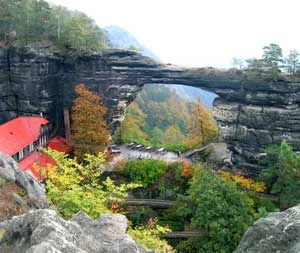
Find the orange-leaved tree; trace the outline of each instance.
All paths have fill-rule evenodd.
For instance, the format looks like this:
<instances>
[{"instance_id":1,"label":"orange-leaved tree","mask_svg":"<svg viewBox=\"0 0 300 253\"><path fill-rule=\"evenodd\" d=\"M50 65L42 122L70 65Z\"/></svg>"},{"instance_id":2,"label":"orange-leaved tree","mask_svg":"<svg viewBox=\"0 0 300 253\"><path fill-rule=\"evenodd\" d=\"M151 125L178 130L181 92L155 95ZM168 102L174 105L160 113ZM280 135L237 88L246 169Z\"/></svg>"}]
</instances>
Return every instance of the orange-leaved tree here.
<instances>
[{"instance_id":1,"label":"orange-leaved tree","mask_svg":"<svg viewBox=\"0 0 300 253\"><path fill-rule=\"evenodd\" d=\"M189 126L189 144L190 146L194 146L203 145L207 143L207 141L216 139L218 136L218 129L210 111L210 110L205 107L202 103L198 102L193 106L192 111L191 120Z\"/></svg>"},{"instance_id":2,"label":"orange-leaved tree","mask_svg":"<svg viewBox=\"0 0 300 253\"><path fill-rule=\"evenodd\" d=\"M102 103L101 98L96 94L88 90L83 84L80 84L75 87L75 91L77 95L73 102L72 111L72 139L74 143L74 153L79 159L83 159L85 153L96 155L101 151L103 151L109 142L109 137L108 126L106 121L104 117L106 113L107 109Z\"/></svg>"}]
</instances>

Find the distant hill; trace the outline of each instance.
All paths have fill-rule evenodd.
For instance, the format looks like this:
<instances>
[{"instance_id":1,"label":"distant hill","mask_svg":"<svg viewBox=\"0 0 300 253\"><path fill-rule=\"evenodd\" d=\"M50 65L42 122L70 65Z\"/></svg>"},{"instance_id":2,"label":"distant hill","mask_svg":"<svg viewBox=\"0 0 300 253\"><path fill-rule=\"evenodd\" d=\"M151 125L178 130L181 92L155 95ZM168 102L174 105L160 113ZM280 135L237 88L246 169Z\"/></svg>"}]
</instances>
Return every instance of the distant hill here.
<instances>
[{"instance_id":1,"label":"distant hill","mask_svg":"<svg viewBox=\"0 0 300 253\"><path fill-rule=\"evenodd\" d=\"M156 61L160 61L159 57L155 55L152 51L141 44L134 36L124 29L114 25L102 28L102 30L109 39L112 45L111 46L116 48L125 49L136 49L143 55L150 57ZM171 86L167 85L165 86L173 90L183 99L188 102L193 102L200 101L209 108L212 108L212 105L214 98L218 96L212 93L208 92L201 89L188 86L179 85Z\"/></svg>"},{"instance_id":2,"label":"distant hill","mask_svg":"<svg viewBox=\"0 0 300 253\"><path fill-rule=\"evenodd\" d=\"M207 108L211 109L213 105L213 101L217 96L216 94L209 92L206 91L202 89L189 86L179 85L173 85L168 87L171 87L169 88L175 90L176 92L180 97L188 102L199 102L199 101L204 104Z\"/></svg>"},{"instance_id":3,"label":"distant hill","mask_svg":"<svg viewBox=\"0 0 300 253\"><path fill-rule=\"evenodd\" d=\"M158 57L150 50L144 46L132 35L127 31L120 27L113 25L109 26L107 26L102 29L104 33L109 39L112 45L112 47L123 49L129 49L134 48L142 54L151 58L157 61L160 61L159 57Z\"/></svg>"}]
</instances>

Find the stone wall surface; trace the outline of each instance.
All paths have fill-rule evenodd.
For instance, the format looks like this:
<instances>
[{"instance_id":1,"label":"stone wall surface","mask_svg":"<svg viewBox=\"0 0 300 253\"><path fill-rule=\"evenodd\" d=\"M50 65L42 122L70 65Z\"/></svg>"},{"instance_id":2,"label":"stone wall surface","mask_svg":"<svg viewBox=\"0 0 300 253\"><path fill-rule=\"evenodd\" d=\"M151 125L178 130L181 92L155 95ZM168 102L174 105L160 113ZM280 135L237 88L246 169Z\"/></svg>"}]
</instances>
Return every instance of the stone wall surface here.
<instances>
[{"instance_id":1,"label":"stone wall surface","mask_svg":"<svg viewBox=\"0 0 300 253\"><path fill-rule=\"evenodd\" d=\"M57 51L46 48L37 48L28 47L20 49L8 48L0 48L0 123L18 115L37 114L41 112L54 122L58 131L63 129L63 107L71 107L74 96L74 88L76 84L83 83L90 89L101 95L105 104L108 108L108 114L107 118L112 132L118 127L124 116L125 109L134 99L145 83L179 84L197 87L216 93L219 97L214 101L214 115L228 148L233 152L233 162L244 168L248 168L250 173L256 174L260 168L257 163L264 152L264 148L285 139L289 141L296 149L300 151L300 83L284 80L274 81L269 78L251 78L242 71L232 70L219 70L211 68L192 69L158 63L149 58L132 51L110 49L84 56L66 56Z\"/></svg>"}]
</instances>

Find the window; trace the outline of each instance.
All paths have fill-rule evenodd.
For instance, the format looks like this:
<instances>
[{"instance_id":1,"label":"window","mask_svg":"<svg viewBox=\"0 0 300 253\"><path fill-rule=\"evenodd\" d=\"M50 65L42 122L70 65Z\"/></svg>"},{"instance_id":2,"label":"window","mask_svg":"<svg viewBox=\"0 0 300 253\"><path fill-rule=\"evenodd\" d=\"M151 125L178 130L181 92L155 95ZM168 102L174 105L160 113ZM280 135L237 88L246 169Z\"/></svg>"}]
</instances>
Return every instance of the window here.
<instances>
[{"instance_id":1,"label":"window","mask_svg":"<svg viewBox=\"0 0 300 253\"><path fill-rule=\"evenodd\" d=\"M19 160L19 153L17 153L13 155L12 158L16 161L18 162Z\"/></svg>"},{"instance_id":2,"label":"window","mask_svg":"<svg viewBox=\"0 0 300 253\"><path fill-rule=\"evenodd\" d=\"M31 147L27 146L23 149L24 156L25 156L30 153L30 148Z\"/></svg>"}]
</instances>

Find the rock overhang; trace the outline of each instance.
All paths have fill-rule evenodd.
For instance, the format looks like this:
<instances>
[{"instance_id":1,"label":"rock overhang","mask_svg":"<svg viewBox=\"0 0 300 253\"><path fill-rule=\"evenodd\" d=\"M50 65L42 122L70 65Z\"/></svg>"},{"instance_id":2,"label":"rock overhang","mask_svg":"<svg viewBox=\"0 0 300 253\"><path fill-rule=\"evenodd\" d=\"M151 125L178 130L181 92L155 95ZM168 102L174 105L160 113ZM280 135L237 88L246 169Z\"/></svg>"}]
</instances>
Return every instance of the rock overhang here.
<instances>
[{"instance_id":1,"label":"rock overhang","mask_svg":"<svg viewBox=\"0 0 300 253\"><path fill-rule=\"evenodd\" d=\"M71 107L74 96L74 88L76 84L83 83L91 90L101 95L105 104L108 108L108 119L112 132L124 117L126 106L130 104L145 84L178 84L196 87L215 93L219 96L214 102L213 112L222 134L233 154L235 161L242 166L257 163L259 156L267 146L277 143L286 138L296 149L300 149L300 83L283 80L277 81L250 77L243 71L234 69L224 70L219 70L212 68L190 68L158 63L150 58L129 50L109 49L83 56L65 56L58 51L54 51L47 48L36 49L28 47L21 49L8 48L0 50L0 120L4 121L19 114L38 114L42 112L57 123L58 129L63 127L62 115L63 107Z\"/></svg>"}]
</instances>

